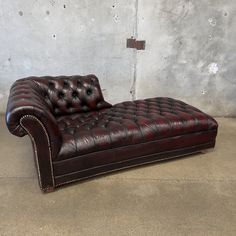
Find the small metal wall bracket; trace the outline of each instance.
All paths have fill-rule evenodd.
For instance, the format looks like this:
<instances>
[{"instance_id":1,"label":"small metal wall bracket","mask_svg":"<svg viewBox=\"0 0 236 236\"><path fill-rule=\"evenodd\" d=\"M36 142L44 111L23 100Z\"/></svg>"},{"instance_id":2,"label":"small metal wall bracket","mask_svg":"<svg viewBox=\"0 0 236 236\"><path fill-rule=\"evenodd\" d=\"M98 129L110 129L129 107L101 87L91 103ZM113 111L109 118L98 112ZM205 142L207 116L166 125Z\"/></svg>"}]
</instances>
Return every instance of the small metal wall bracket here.
<instances>
[{"instance_id":1,"label":"small metal wall bracket","mask_svg":"<svg viewBox=\"0 0 236 236\"><path fill-rule=\"evenodd\" d=\"M145 45L146 41L144 40L137 40L133 38L128 38L127 41L126 47L129 48L134 48L138 50L145 50Z\"/></svg>"}]
</instances>

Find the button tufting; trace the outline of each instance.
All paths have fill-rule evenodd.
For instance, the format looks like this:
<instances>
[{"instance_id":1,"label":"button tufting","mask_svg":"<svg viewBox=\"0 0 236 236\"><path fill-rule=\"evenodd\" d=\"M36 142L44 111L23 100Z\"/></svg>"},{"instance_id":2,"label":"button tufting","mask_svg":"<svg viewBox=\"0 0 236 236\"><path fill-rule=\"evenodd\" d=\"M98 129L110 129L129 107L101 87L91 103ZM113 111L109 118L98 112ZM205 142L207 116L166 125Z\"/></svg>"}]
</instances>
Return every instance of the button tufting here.
<instances>
[{"instance_id":1,"label":"button tufting","mask_svg":"<svg viewBox=\"0 0 236 236\"><path fill-rule=\"evenodd\" d=\"M92 93L92 89L90 88L88 88L86 92L89 97Z\"/></svg>"},{"instance_id":2,"label":"button tufting","mask_svg":"<svg viewBox=\"0 0 236 236\"><path fill-rule=\"evenodd\" d=\"M77 82L77 86L80 87L82 86L82 83L79 79Z\"/></svg>"},{"instance_id":3,"label":"button tufting","mask_svg":"<svg viewBox=\"0 0 236 236\"><path fill-rule=\"evenodd\" d=\"M46 90L44 93L44 96L47 100L48 98L48 94Z\"/></svg>"},{"instance_id":4,"label":"button tufting","mask_svg":"<svg viewBox=\"0 0 236 236\"><path fill-rule=\"evenodd\" d=\"M56 77L50 77L46 78L40 77L35 77L34 80L42 89L42 96L47 103L52 107L57 106L57 111L53 110L55 115L63 115L87 111L92 111L104 108L108 108L112 106L109 103L105 102L102 93L98 80L95 76L73 76L69 77L63 76ZM20 92L24 94L24 90L28 91L23 86ZM19 91L14 92L19 94ZM67 105L68 102L71 105ZM83 101L83 104L80 103Z\"/></svg>"},{"instance_id":5,"label":"button tufting","mask_svg":"<svg viewBox=\"0 0 236 236\"><path fill-rule=\"evenodd\" d=\"M72 96L74 99L78 97L78 92L74 90L72 93Z\"/></svg>"},{"instance_id":6,"label":"button tufting","mask_svg":"<svg viewBox=\"0 0 236 236\"><path fill-rule=\"evenodd\" d=\"M70 109L72 105L71 103L67 103L66 107L68 108L66 109Z\"/></svg>"},{"instance_id":7,"label":"button tufting","mask_svg":"<svg viewBox=\"0 0 236 236\"><path fill-rule=\"evenodd\" d=\"M64 87L67 88L69 87L69 82L65 80L63 83Z\"/></svg>"},{"instance_id":8,"label":"button tufting","mask_svg":"<svg viewBox=\"0 0 236 236\"><path fill-rule=\"evenodd\" d=\"M165 98L154 98L141 101L126 102L114 105L111 109L103 109L98 111L75 113L70 115L70 124L65 125L63 121L67 120L69 116L61 116L58 122L66 141L65 145L73 143L81 148L74 149L73 156L78 156L81 154L92 152L94 147L100 146L105 149L122 146L122 142L125 140L126 144L129 145L137 144L147 140L152 141L158 139L177 136L183 133L185 134L210 128L209 123L204 117L205 115L194 109L193 107L183 104L176 100L168 100ZM80 107L81 110L89 107L88 100L82 99L83 103ZM66 128L73 128L75 132L72 136ZM81 145L81 140L85 141L87 145ZM175 101L173 109L170 105L174 103L171 101ZM64 159L63 155L59 158ZM185 108L186 112L183 111Z\"/></svg>"},{"instance_id":9,"label":"button tufting","mask_svg":"<svg viewBox=\"0 0 236 236\"><path fill-rule=\"evenodd\" d=\"M65 96L65 94L61 91L58 92L58 97L59 99L63 99Z\"/></svg>"},{"instance_id":10,"label":"button tufting","mask_svg":"<svg viewBox=\"0 0 236 236\"><path fill-rule=\"evenodd\" d=\"M91 83L95 83L96 81L96 79L95 78L91 78Z\"/></svg>"},{"instance_id":11,"label":"button tufting","mask_svg":"<svg viewBox=\"0 0 236 236\"><path fill-rule=\"evenodd\" d=\"M48 85L50 89L54 89L55 87L55 85L53 81L50 81L49 80Z\"/></svg>"}]
</instances>

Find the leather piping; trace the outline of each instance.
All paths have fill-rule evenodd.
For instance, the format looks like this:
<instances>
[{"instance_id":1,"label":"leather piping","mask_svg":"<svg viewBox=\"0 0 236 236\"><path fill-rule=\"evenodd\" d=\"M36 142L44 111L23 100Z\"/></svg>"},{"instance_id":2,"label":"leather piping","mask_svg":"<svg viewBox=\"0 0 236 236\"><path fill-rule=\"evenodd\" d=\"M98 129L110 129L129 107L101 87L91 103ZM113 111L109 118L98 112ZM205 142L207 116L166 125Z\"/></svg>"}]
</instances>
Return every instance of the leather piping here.
<instances>
[{"instance_id":1,"label":"leather piping","mask_svg":"<svg viewBox=\"0 0 236 236\"><path fill-rule=\"evenodd\" d=\"M30 115L24 115L20 120L20 124L27 132L31 139L33 143L35 156L36 156L36 164L38 172L38 176L40 185L40 187L42 190L46 190L42 188L42 185L40 171L38 157L37 146L34 138L31 134L29 130L23 125L23 119L31 117L29 118L31 118L37 121L40 125L42 127L47 139L49 152L49 158L50 164L51 174L53 185L54 188L55 186L55 182L53 172L52 159L51 152L51 148L49 136L46 130L46 129L40 120L34 116Z\"/></svg>"}]
</instances>

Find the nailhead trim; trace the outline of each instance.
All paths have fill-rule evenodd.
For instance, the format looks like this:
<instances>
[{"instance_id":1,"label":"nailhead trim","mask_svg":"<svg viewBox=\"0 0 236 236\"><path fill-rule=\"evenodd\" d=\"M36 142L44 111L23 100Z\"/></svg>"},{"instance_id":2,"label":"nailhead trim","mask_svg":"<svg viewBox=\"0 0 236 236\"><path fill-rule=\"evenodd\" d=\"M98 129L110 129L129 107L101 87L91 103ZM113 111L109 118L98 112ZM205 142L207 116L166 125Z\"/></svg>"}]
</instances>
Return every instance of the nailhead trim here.
<instances>
[{"instance_id":1,"label":"nailhead trim","mask_svg":"<svg viewBox=\"0 0 236 236\"><path fill-rule=\"evenodd\" d=\"M41 126L42 127L47 139L49 152L49 159L50 163L51 175L53 183L53 187L55 187L55 182L54 178L52 162L51 149L49 136L44 125L43 124L39 119L34 116L30 115L24 115L20 120L20 125L26 130L32 141L33 142L34 150L36 158L36 163L38 176L41 190L47 190L47 188L45 189L42 188L41 176L39 166L38 156L37 147L34 137L32 136L30 132L23 124L23 119L27 118L31 118L37 121Z\"/></svg>"}]
</instances>

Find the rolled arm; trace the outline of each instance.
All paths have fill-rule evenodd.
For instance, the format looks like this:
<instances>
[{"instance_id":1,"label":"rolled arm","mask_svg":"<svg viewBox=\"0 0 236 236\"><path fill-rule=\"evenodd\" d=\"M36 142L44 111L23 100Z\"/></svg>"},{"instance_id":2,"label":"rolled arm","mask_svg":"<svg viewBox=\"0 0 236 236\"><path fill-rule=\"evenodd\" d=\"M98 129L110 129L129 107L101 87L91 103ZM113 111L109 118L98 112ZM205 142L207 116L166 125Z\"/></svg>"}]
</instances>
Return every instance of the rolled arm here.
<instances>
[{"instance_id":1,"label":"rolled arm","mask_svg":"<svg viewBox=\"0 0 236 236\"><path fill-rule=\"evenodd\" d=\"M48 135L52 153L53 158L58 152L61 146L61 137L56 120L51 110L50 105L46 102L44 97L40 88L32 79L27 78L18 80L13 84L11 88L7 106L6 119L7 126L10 132L15 135L21 137L27 134L27 132L21 124L21 120L23 117L30 116L37 118L43 125ZM34 136L35 140L40 139L40 137L35 137Z\"/></svg>"}]
</instances>

